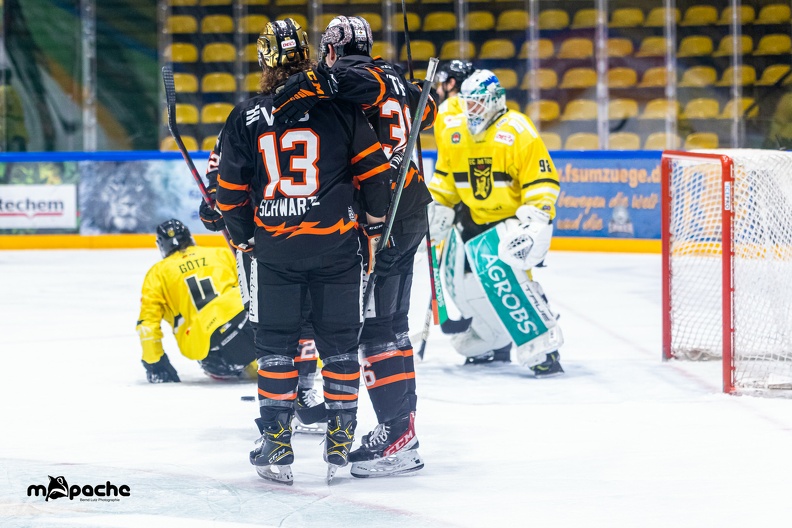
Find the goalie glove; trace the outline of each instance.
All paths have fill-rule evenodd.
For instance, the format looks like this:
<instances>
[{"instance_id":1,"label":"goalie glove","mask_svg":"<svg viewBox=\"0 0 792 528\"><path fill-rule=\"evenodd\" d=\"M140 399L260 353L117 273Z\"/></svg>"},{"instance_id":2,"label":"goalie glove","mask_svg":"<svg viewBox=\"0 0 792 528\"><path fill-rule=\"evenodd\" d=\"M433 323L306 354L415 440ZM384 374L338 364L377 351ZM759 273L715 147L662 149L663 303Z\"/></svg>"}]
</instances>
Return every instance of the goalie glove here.
<instances>
[{"instance_id":1,"label":"goalie glove","mask_svg":"<svg viewBox=\"0 0 792 528\"><path fill-rule=\"evenodd\" d=\"M549 214L531 205L523 205L517 209L516 213L519 223L507 220L508 230L506 234L500 241L498 248L498 256L503 262L518 269L529 270L544 260L549 248L553 232L553 227L551 223Z\"/></svg>"},{"instance_id":2,"label":"goalie glove","mask_svg":"<svg viewBox=\"0 0 792 528\"><path fill-rule=\"evenodd\" d=\"M392 236L387 246L377 253L377 251L385 226L384 222L363 226L362 231L365 239L363 244L364 250L364 259L367 263L367 273L370 274L373 272L380 276L387 276L390 272L395 263L399 260L400 253L395 244Z\"/></svg>"},{"instance_id":3,"label":"goalie glove","mask_svg":"<svg viewBox=\"0 0 792 528\"><path fill-rule=\"evenodd\" d=\"M163 355L158 362L152 364L142 361L142 363L146 371L147 380L151 383L181 382L174 367L170 363L167 354L163 354Z\"/></svg>"},{"instance_id":4,"label":"goalie glove","mask_svg":"<svg viewBox=\"0 0 792 528\"><path fill-rule=\"evenodd\" d=\"M222 214L218 211L212 208L202 198L199 208L199 217L207 230L216 232L221 230L225 227L225 223Z\"/></svg>"},{"instance_id":5,"label":"goalie glove","mask_svg":"<svg viewBox=\"0 0 792 528\"><path fill-rule=\"evenodd\" d=\"M277 88L273 100L273 113L276 120L280 123L287 125L297 122L320 100L329 100L334 98L338 90L337 83L328 69L320 65L312 69L292 75L284 84Z\"/></svg>"},{"instance_id":6,"label":"goalie glove","mask_svg":"<svg viewBox=\"0 0 792 528\"><path fill-rule=\"evenodd\" d=\"M435 203L428 205L428 215L429 229L432 245L437 245L447 239L454 222L455 213L452 208Z\"/></svg>"}]
</instances>

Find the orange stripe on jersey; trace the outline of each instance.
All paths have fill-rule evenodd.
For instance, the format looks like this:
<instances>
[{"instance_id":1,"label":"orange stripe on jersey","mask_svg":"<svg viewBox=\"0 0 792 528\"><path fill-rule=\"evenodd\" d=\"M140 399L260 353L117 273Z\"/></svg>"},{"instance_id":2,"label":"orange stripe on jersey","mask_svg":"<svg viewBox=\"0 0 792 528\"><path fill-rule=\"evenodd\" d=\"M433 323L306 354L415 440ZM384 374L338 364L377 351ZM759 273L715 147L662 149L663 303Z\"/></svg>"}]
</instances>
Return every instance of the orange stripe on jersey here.
<instances>
[{"instance_id":1,"label":"orange stripe on jersey","mask_svg":"<svg viewBox=\"0 0 792 528\"><path fill-rule=\"evenodd\" d=\"M328 227L316 227L319 222L303 222L296 226L286 227L285 223L275 226L266 225L257 217L254 218L255 223L276 237L286 234L290 234L287 238L294 236L310 234L313 235L328 235L336 233L343 234L357 227L357 221L352 221L346 222L342 219L332 226Z\"/></svg>"},{"instance_id":2,"label":"orange stripe on jersey","mask_svg":"<svg viewBox=\"0 0 792 528\"><path fill-rule=\"evenodd\" d=\"M409 378L407 374L402 373L379 379L372 384L366 386L370 390L374 388L394 383L405 380Z\"/></svg>"},{"instance_id":3,"label":"orange stripe on jersey","mask_svg":"<svg viewBox=\"0 0 792 528\"><path fill-rule=\"evenodd\" d=\"M428 103L425 108L424 113L422 117L422 121L423 125L422 130L425 130L433 126L436 118L436 111L435 113L436 108L432 108ZM431 113L432 115L431 119L428 123L427 120Z\"/></svg>"},{"instance_id":4,"label":"orange stripe on jersey","mask_svg":"<svg viewBox=\"0 0 792 528\"><path fill-rule=\"evenodd\" d=\"M218 174L217 182L219 186L230 190L249 191L250 187L249 185L243 185L235 184L228 182L224 180Z\"/></svg>"},{"instance_id":5,"label":"orange stripe on jersey","mask_svg":"<svg viewBox=\"0 0 792 528\"><path fill-rule=\"evenodd\" d=\"M385 360L394 357L404 356L401 350L392 350L377 354L366 358L365 362L366 360L370 364Z\"/></svg>"},{"instance_id":6,"label":"orange stripe on jersey","mask_svg":"<svg viewBox=\"0 0 792 528\"><path fill-rule=\"evenodd\" d=\"M258 390L258 394L266 398L284 401L295 400L297 395L296 393L278 394L266 392L259 388Z\"/></svg>"},{"instance_id":7,"label":"orange stripe on jersey","mask_svg":"<svg viewBox=\"0 0 792 528\"><path fill-rule=\"evenodd\" d=\"M350 381L358 379L361 376L359 371L349 374L337 373L329 371L326 369L322 369L322 376L328 378L344 381Z\"/></svg>"},{"instance_id":8,"label":"orange stripe on jersey","mask_svg":"<svg viewBox=\"0 0 792 528\"><path fill-rule=\"evenodd\" d=\"M258 375L264 377L274 379L285 379L298 377L298 373L297 370L290 371L286 372L273 372L261 370L258 370Z\"/></svg>"},{"instance_id":9,"label":"orange stripe on jersey","mask_svg":"<svg viewBox=\"0 0 792 528\"><path fill-rule=\"evenodd\" d=\"M356 401L358 398L357 394L332 394L325 391L324 396L325 400Z\"/></svg>"},{"instance_id":10,"label":"orange stripe on jersey","mask_svg":"<svg viewBox=\"0 0 792 528\"><path fill-rule=\"evenodd\" d=\"M216 206L222 211L227 211L240 207L247 205L249 203L249 199L246 199L245 201L239 204L225 204L218 202L216 202Z\"/></svg>"},{"instance_id":11,"label":"orange stripe on jersey","mask_svg":"<svg viewBox=\"0 0 792 528\"><path fill-rule=\"evenodd\" d=\"M360 182L370 177L374 176L383 172L390 168L390 163L385 163L381 165L370 170L363 174L356 177Z\"/></svg>"},{"instance_id":12,"label":"orange stripe on jersey","mask_svg":"<svg viewBox=\"0 0 792 528\"><path fill-rule=\"evenodd\" d=\"M404 188L408 187L412 181L414 176L418 175L418 181L422 181L422 179L416 168L411 167L408 172L405 178L405 183ZM396 182L392 182L391 187L392 191L396 189Z\"/></svg>"},{"instance_id":13,"label":"orange stripe on jersey","mask_svg":"<svg viewBox=\"0 0 792 528\"><path fill-rule=\"evenodd\" d=\"M381 145L378 141L367 148L352 158L351 163L352 165L360 161L372 153L382 149Z\"/></svg>"},{"instance_id":14,"label":"orange stripe on jersey","mask_svg":"<svg viewBox=\"0 0 792 528\"><path fill-rule=\"evenodd\" d=\"M404 356L405 357L409 357L413 356L414 352L412 348L405 350L402 351Z\"/></svg>"},{"instance_id":15,"label":"orange stripe on jersey","mask_svg":"<svg viewBox=\"0 0 792 528\"><path fill-rule=\"evenodd\" d=\"M380 86L380 92L373 104L375 106L380 104L384 98L386 91L386 85L380 76L374 69L366 68L367 70L371 72L374 77L378 82Z\"/></svg>"}]
</instances>

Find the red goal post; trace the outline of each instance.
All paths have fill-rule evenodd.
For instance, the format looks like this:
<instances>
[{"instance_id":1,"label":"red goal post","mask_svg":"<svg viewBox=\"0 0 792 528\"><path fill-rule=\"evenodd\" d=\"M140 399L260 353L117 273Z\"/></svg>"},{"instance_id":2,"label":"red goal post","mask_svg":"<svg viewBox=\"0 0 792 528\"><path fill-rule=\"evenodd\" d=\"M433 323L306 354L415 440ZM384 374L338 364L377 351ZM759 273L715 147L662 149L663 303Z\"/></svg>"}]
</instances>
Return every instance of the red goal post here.
<instances>
[{"instance_id":1,"label":"red goal post","mask_svg":"<svg viewBox=\"0 0 792 528\"><path fill-rule=\"evenodd\" d=\"M665 151L662 156L662 245L663 359L720 359L722 363L723 390L728 393L792 389L792 153L762 150L726 149L700 152Z\"/></svg>"}]
</instances>

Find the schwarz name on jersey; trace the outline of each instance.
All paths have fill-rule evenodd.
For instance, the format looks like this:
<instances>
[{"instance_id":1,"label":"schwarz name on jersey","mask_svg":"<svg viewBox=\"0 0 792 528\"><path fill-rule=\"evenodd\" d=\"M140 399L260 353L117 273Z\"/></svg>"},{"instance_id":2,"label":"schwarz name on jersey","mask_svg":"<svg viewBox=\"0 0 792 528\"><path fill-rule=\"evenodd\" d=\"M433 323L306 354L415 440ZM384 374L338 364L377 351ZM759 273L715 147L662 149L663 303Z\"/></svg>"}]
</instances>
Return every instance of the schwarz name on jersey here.
<instances>
[{"instance_id":1,"label":"schwarz name on jersey","mask_svg":"<svg viewBox=\"0 0 792 528\"><path fill-rule=\"evenodd\" d=\"M261 200L258 210L258 216L263 217L278 217L304 215L313 205L319 205L316 195L307 197L291 198L265 199Z\"/></svg>"}]
</instances>

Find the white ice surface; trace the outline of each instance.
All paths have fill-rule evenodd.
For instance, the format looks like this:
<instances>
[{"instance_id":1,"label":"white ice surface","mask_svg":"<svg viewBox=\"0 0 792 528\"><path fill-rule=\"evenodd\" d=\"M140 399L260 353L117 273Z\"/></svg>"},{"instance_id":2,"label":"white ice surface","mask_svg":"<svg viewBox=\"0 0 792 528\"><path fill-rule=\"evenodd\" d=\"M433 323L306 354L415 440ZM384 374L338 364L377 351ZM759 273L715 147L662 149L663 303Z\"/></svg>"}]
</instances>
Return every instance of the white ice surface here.
<instances>
[{"instance_id":1,"label":"white ice surface","mask_svg":"<svg viewBox=\"0 0 792 528\"><path fill-rule=\"evenodd\" d=\"M145 380L135 328L141 283L146 270L159 258L156 250L0 251L0 526L5 527L291 527L548 527L738 527L785 526L792 521L792 400L721 395L719 363L660 362L660 256L555 252L537 275L559 313L567 341L561 352L566 376L539 381L517 365L466 367L437 327L433 328L424 362L417 365L419 400L417 428L426 469L410 477L357 480L341 469L332 487L326 486L319 438L296 436L295 485L289 488L261 481L246 459L255 437L256 405L239 399L254 394L254 383L217 383L203 376L198 365L179 355L170 336L164 344L184 383L151 386ZM29 484L47 485L49 476L64 476L69 484L127 484L132 496L112 503L26 496ZM412 328L419 331L428 299L426 262L418 259ZM362 390L359 435L375 425L369 401Z\"/></svg>"}]
</instances>

